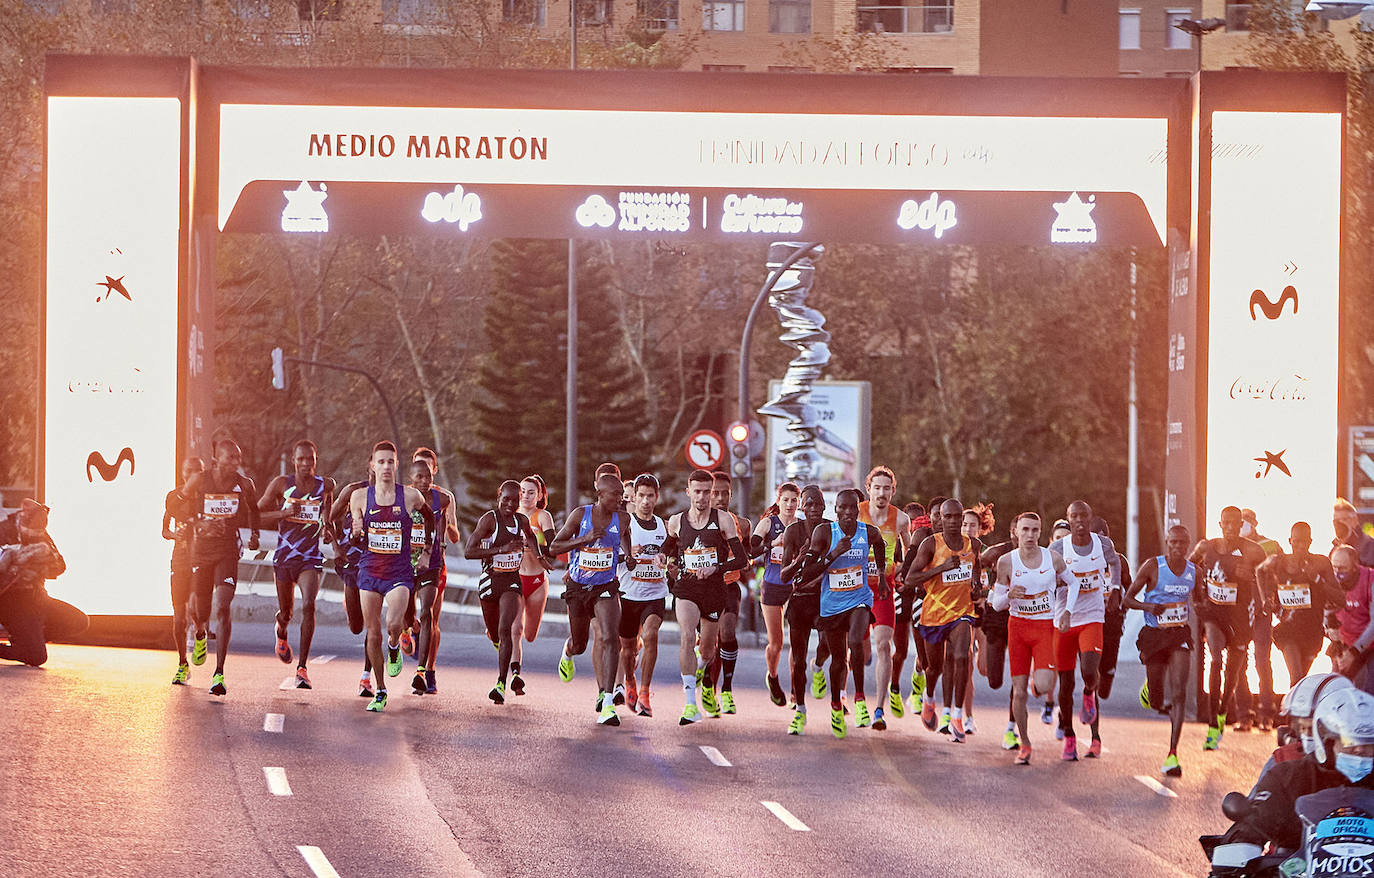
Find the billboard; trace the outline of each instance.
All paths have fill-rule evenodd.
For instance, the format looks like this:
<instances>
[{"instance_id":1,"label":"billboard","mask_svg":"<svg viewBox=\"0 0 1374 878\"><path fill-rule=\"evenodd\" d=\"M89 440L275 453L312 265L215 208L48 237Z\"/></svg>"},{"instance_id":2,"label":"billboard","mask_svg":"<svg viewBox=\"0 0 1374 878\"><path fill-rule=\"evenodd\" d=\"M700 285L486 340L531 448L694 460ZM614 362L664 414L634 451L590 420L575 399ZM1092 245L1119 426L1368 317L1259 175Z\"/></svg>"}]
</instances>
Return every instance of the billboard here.
<instances>
[{"instance_id":1,"label":"billboard","mask_svg":"<svg viewBox=\"0 0 1374 878\"><path fill-rule=\"evenodd\" d=\"M836 494L842 489L861 487L870 467L870 383L865 381L822 381L815 384L807 402L815 409L822 428L816 447L820 457L820 476L817 481L826 497L827 505L833 505ZM790 440L782 418L766 418L767 503L771 501L783 479L784 468L781 448ZM769 386L770 399L778 396L782 384L781 380L771 380Z\"/></svg>"},{"instance_id":2,"label":"billboard","mask_svg":"<svg viewBox=\"0 0 1374 878\"><path fill-rule=\"evenodd\" d=\"M1349 430L1348 455L1347 467L1348 477L1347 497L1361 515L1374 514L1374 426L1351 426Z\"/></svg>"}]
</instances>

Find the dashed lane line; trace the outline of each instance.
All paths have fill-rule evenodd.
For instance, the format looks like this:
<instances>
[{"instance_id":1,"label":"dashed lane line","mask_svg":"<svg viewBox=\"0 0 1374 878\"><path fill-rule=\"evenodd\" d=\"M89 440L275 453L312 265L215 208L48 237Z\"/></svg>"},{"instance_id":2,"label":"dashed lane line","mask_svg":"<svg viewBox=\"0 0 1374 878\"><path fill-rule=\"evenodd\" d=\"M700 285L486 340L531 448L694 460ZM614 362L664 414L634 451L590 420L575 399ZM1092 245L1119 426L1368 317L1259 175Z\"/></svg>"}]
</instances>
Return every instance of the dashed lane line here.
<instances>
[{"instance_id":1,"label":"dashed lane line","mask_svg":"<svg viewBox=\"0 0 1374 878\"><path fill-rule=\"evenodd\" d=\"M294 676L285 678L279 686L279 690L290 690L295 688L296 681Z\"/></svg>"},{"instance_id":2,"label":"dashed lane line","mask_svg":"<svg viewBox=\"0 0 1374 878\"><path fill-rule=\"evenodd\" d=\"M1162 784L1154 778L1144 775L1135 775L1135 779L1158 795L1170 798L1178 798L1177 793Z\"/></svg>"},{"instance_id":3,"label":"dashed lane line","mask_svg":"<svg viewBox=\"0 0 1374 878\"><path fill-rule=\"evenodd\" d=\"M721 767L731 767L732 763L716 748L711 746L701 745L699 748L704 755L715 765Z\"/></svg>"},{"instance_id":4,"label":"dashed lane line","mask_svg":"<svg viewBox=\"0 0 1374 878\"><path fill-rule=\"evenodd\" d=\"M772 801L761 801L760 803L789 828L795 831L810 832L810 828L779 803Z\"/></svg>"},{"instance_id":5,"label":"dashed lane line","mask_svg":"<svg viewBox=\"0 0 1374 878\"><path fill-rule=\"evenodd\" d=\"M284 768L280 767L264 767L264 772L269 790L273 796L293 796L292 791L288 782Z\"/></svg>"},{"instance_id":6,"label":"dashed lane line","mask_svg":"<svg viewBox=\"0 0 1374 878\"><path fill-rule=\"evenodd\" d=\"M284 724L284 715L276 713L267 713L265 717L263 728L264 732L277 733L282 733Z\"/></svg>"},{"instance_id":7,"label":"dashed lane line","mask_svg":"<svg viewBox=\"0 0 1374 878\"><path fill-rule=\"evenodd\" d=\"M307 845L297 845L297 849L317 878L340 878L339 874L333 867L319 847Z\"/></svg>"},{"instance_id":8,"label":"dashed lane line","mask_svg":"<svg viewBox=\"0 0 1374 878\"><path fill-rule=\"evenodd\" d=\"M327 663L338 657L332 654L329 654L312 659L313 664L322 664Z\"/></svg>"}]
</instances>

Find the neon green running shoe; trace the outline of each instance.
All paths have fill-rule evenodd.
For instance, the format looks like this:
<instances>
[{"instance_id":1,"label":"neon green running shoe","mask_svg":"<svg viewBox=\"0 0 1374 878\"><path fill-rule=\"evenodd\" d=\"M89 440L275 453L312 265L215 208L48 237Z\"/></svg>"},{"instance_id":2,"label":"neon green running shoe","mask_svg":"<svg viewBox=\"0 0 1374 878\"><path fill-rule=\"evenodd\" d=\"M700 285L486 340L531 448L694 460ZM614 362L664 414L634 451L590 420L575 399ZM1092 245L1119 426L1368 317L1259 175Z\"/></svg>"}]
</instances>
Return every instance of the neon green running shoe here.
<instances>
[{"instance_id":1,"label":"neon green running shoe","mask_svg":"<svg viewBox=\"0 0 1374 878\"><path fill-rule=\"evenodd\" d=\"M695 703L690 703L685 705L683 712L679 720L679 725L687 725L700 722L702 719L701 711Z\"/></svg>"},{"instance_id":2,"label":"neon green running shoe","mask_svg":"<svg viewBox=\"0 0 1374 878\"><path fill-rule=\"evenodd\" d=\"M812 678L811 693L813 698L820 699L824 698L828 692L828 686L824 669L815 669L812 674Z\"/></svg>"},{"instance_id":3,"label":"neon green running shoe","mask_svg":"<svg viewBox=\"0 0 1374 878\"><path fill-rule=\"evenodd\" d=\"M620 726L620 720L616 710L612 699L608 698L603 701L602 709L596 722L600 725L611 726Z\"/></svg>"},{"instance_id":4,"label":"neon green running shoe","mask_svg":"<svg viewBox=\"0 0 1374 878\"><path fill-rule=\"evenodd\" d=\"M856 700L854 708L857 728L864 728L869 726L871 722L871 716L865 700Z\"/></svg>"},{"instance_id":5,"label":"neon green running shoe","mask_svg":"<svg viewBox=\"0 0 1374 878\"><path fill-rule=\"evenodd\" d=\"M575 675L575 664L573 658L564 653L560 659L558 666L558 672L560 680L566 683L571 681Z\"/></svg>"},{"instance_id":6,"label":"neon green running shoe","mask_svg":"<svg viewBox=\"0 0 1374 878\"><path fill-rule=\"evenodd\" d=\"M1163 775L1171 777L1181 777L1182 771L1178 758L1176 754L1171 753L1167 757L1163 765L1160 770Z\"/></svg>"},{"instance_id":7,"label":"neon green running shoe","mask_svg":"<svg viewBox=\"0 0 1374 878\"><path fill-rule=\"evenodd\" d=\"M736 714L736 706L732 691L727 690L723 690L720 694L721 713L732 715Z\"/></svg>"},{"instance_id":8,"label":"neon green running shoe","mask_svg":"<svg viewBox=\"0 0 1374 878\"><path fill-rule=\"evenodd\" d=\"M913 694L924 692L925 684L925 675L923 671L918 669L914 669L910 678L912 686Z\"/></svg>"},{"instance_id":9,"label":"neon green running shoe","mask_svg":"<svg viewBox=\"0 0 1374 878\"><path fill-rule=\"evenodd\" d=\"M210 695L222 696L227 694L227 688L225 685L223 673L215 673L212 678L212 685L209 690Z\"/></svg>"},{"instance_id":10,"label":"neon green running shoe","mask_svg":"<svg viewBox=\"0 0 1374 878\"><path fill-rule=\"evenodd\" d=\"M1015 729L1009 729L1004 732L1001 748L1008 751L1018 749L1020 745L1019 735Z\"/></svg>"},{"instance_id":11,"label":"neon green running shoe","mask_svg":"<svg viewBox=\"0 0 1374 878\"><path fill-rule=\"evenodd\" d=\"M806 722L806 712L803 710L796 710L787 730L788 735L799 736L803 734Z\"/></svg>"},{"instance_id":12,"label":"neon green running shoe","mask_svg":"<svg viewBox=\"0 0 1374 878\"><path fill-rule=\"evenodd\" d=\"M387 646L387 660L386 669L388 676L395 677L399 675L402 669L403 659L402 651L399 646Z\"/></svg>"},{"instance_id":13,"label":"neon green running shoe","mask_svg":"<svg viewBox=\"0 0 1374 878\"><path fill-rule=\"evenodd\" d=\"M1149 686L1148 681L1143 683L1139 693L1139 701L1142 707L1148 710L1153 709L1149 695Z\"/></svg>"},{"instance_id":14,"label":"neon green running shoe","mask_svg":"<svg viewBox=\"0 0 1374 878\"><path fill-rule=\"evenodd\" d=\"M208 636L199 636L194 641L191 659L191 663L197 666L203 665L206 659L208 651Z\"/></svg>"},{"instance_id":15,"label":"neon green running shoe","mask_svg":"<svg viewBox=\"0 0 1374 878\"><path fill-rule=\"evenodd\" d=\"M490 700L497 705L505 704L505 695L507 688L506 681L498 680L494 687L490 690L489 695Z\"/></svg>"},{"instance_id":16,"label":"neon green running shoe","mask_svg":"<svg viewBox=\"0 0 1374 878\"><path fill-rule=\"evenodd\" d=\"M381 690L376 693L373 699L366 705L366 710L372 712L381 712L385 709L387 702L387 694L386 690Z\"/></svg>"},{"instance_id":17,"label":"neon green running shoe","mask_svg":"<svg viewBox=\"0 0 1374 878\"><path fill-rule=\"evenodd\" d=\"M1215 725L1209 725L1203 747L1203 751L1214 751L1218 749L1222 734L1222 729Z\"/></svg>"},{"instance_id":18,"label":"neon green running shoe","mask_svg":"<svg viewBox=\"0 0 1374 878\"><path fill-rule=\"evenodd\" d=\"M179 664L172 681L172 685L183 685L188 681L189 675L189 669L187 663L183 662Z\"/></svg>"},{"instance_id":19,"label":"neon green running shoe","mask_svg":"<svg viewBox=\"0 0 1374 878\"><path fill-rule=\"evenodd\" d=\"M842 708L831 708L831 726L834 736L838 739L843 739L847 736L847 731L844 712Z\"/></svg>"},{"instance_id":20,"label":"neon green running shoe","mask_svg":"<svg viewBox=\"0 0 1374 878\"><path fill-rule=\"evenodd\" d=\"M709 686L703 686L701 690L701 700L702 708L706 714L714 718L718 718L721 712L714 688Z\"/></svg>"},{"instance_id":21,"label":"neon green running shoe","mask_svg":"<svg viewBox=\"0 0 1374 878\"><path fill-rule=\"evenodd\" d=\"M893 717L902 718L905 712L903 700L899 689L891 689L889 693L888 706L888 711Z\"/></svg>"}]
</instances>

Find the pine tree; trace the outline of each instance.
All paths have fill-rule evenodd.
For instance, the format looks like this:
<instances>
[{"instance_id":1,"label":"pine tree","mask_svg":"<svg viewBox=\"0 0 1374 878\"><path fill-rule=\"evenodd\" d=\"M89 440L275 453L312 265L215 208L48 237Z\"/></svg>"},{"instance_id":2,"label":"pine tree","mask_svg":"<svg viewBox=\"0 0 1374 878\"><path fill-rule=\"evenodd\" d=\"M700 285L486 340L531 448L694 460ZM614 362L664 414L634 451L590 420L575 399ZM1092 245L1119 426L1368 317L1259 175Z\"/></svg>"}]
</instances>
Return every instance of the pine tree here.
<instances>
[{"instance_id":1,"label":"pine tree","mask_svg":"<svg viewBox=\"0 0 1374 878\"><path fill-rule=\"evenodd\" d=\"M472 405L474 442L461 453L471 501L463 512L472 519L492 506L500 482L539 472L551 489L550 510L563 509L566 350L566 244L560 241L511 240L495 242L492 256L493 290L483 313L483 327L488 347L479 364L479 392ZM579 420L578 488L589 495L591 475L598 463L609 459L626 467L647 460L649 444L642 395L624 362L623 345L607 292L608 276L604 265L584 255L579 261Z\"/></svg>"}]
</instances>

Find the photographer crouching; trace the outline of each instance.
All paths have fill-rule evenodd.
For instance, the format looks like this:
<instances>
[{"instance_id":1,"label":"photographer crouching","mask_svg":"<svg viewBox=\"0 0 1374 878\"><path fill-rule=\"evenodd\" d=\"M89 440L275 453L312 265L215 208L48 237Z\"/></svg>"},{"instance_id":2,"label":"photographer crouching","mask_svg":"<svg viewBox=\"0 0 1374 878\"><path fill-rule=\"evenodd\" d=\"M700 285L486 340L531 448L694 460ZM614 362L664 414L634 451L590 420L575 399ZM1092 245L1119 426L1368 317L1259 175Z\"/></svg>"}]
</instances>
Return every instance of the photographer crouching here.
<instances>
[{"instance_id":1,"label":"photographer crouching","mask_svg":"<svg viewBox=\"0 0 1374 878\"><path fill-rule=\"evenodd\" d=\"M48 596L44 581L60 576L66 569L65 561L47 532L48 507L26 498L19 511L0 522L0 625L8 634L9 644L0 643L0 658L38 667L47 661L46 641L50 639L68 639L83 632L89 625L88 617L77 608Z\"/></svg>"}]
</instances>

